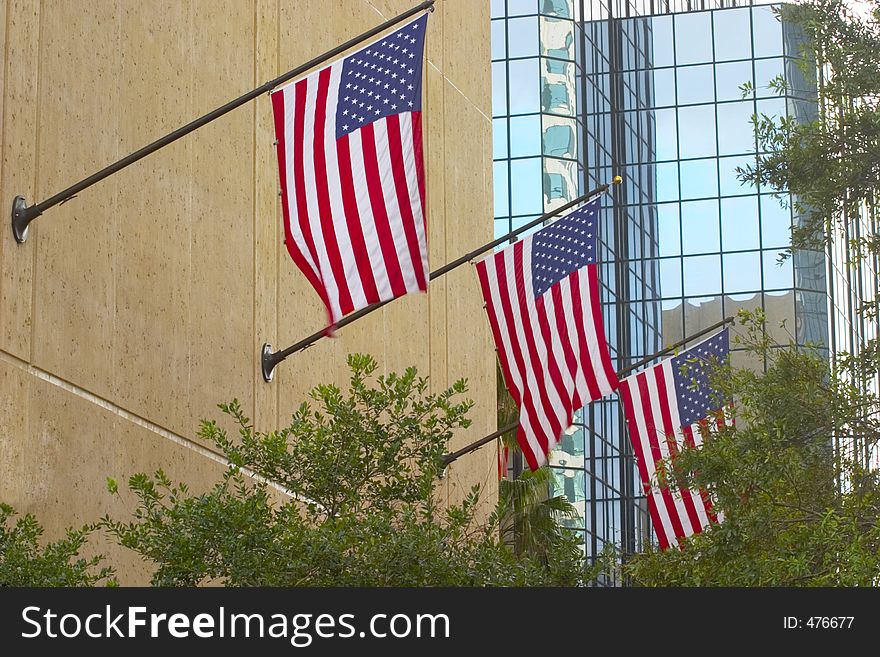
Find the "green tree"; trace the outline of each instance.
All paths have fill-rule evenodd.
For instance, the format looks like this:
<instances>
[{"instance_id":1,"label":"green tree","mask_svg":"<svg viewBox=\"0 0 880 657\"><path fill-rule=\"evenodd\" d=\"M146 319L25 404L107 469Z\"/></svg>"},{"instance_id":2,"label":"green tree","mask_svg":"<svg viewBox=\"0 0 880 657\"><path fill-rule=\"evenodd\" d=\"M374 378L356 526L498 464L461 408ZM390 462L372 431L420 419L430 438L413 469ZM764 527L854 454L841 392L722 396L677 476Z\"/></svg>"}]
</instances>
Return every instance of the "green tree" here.
<instances>
[{"instance_id":1,"label":"green tree","mask_svg":"<svg viewBox=\"0 0 880 657\"><path fill-rule=\"evenodd\" d=\"M638 586L825 586L876 585L880 576L880 479L876 470L865 470L862 450L876 448L880 403L876 395L851 383L878 371L874 353L858 358L845 358L832 370L826 355L790 345L782 348L768 339L762 315L742 313L747 333L739 341L750 352L767 360L767 372L726 367L717 372L716 383L726 398L735 400L736 424L712 428L699 449L685 449L665 467L672 475L666 481L711 491L717 511L723 512L723 522L686 541L681 550L673 548L636 555L623 565L624 572Z\"/></svg>"},{"instance_id":2,"label":"green tree","mask_svg":"<svg viewBox=\"0 0 880 657\"><path fill-rule=\"evenodd\" d=\"M256 431L236 402L220 407L236 424L234 437L214 421L203 422L199 435L220 450L231 464L220 481L206 494L194 495L183 485L175 485L162 473L134 475L128 484L139 500L133 520L122 522L106 517L102 524L122 544L154 563L153 584L165 586L194 585L211 581L236 586L314 586L539 585L583 583L584 567L580 549L572 535L562 532L544 560L517 554L499 537L498 512L489 515L489 522L480 522L482 490L476 485L459 505L438 504L442 458L454 430L469 425L466 415L473 403L459 398L467 391L463 380L439 394L429 394L427 381L411 368L401 375L374 376L378 365L369 356L349 356L352 373L348 392L332 385L318 385L285 428L267 433Z\"/></svg>"},{"instance_id":3,"label":"green tree","mask_svg":"<svg viewBox=\"0 0 880 657\"><path fill-rule=\"evenodd\" d=\"M0 586L35 587L66 587L93 586L103 583L109 585L115 584L112 568L106 567L98 568L104 559L101 555L88 558L80 557L80 552L94 527L86 526L80 529L68 529L64 538L41 547L40 542L44 529L33 515L28 514L11 522L16 513L13 508L5 504L0 504Z\"/></svg>"},{"instance_id":4,"label":"green tree","mask_svg":"<svg viewBox=\"0 0 880 657\"><path fill-rule=\"evenodd\" d=\"M861 4L871 9L869 19L858 18L843 0L811 0L795 5L782 5L782 19L803 29L805 47L800 59L801 81L792 84L779 79L773 83L779 92L804 99L817 95L817 102L812 113L805 110L809 105L802 100L794 102L801 111L786 118L756 116L754 120L757 137L762 151L755 164L740 171L743 180L781 194L789 193L800 220L793 231L792 248L821 248L857 216L868 216L870 226L876 221L876 194L880 171L880 57L880 0L872 0ZM880 238L872 232L859 235L849 230L852 258L880 253Z\"/></svg>"}]
</instances>

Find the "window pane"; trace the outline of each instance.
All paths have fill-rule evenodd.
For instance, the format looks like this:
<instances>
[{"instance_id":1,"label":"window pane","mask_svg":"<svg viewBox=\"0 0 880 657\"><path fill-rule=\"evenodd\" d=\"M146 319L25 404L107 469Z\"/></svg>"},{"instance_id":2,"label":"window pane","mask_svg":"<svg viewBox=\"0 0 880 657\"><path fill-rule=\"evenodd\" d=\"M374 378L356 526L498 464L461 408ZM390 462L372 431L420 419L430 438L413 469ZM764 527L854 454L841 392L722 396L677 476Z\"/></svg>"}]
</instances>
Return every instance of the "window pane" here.
<instances>
[{"instance_id":1,"label":"window pane","mask_svg":"<svg viewBox=\"0 0 880 657\"><path fill-rule=\"evenodd\" d=\"M537 17L522 18L510 19L507 21L508 31L509 57L529 57L538 55L538 28Z\"/></svg>"},{"instance_id":2,"label":"window pane","mask_svg":"<svg viewBox=\"0 0 880 657\"><path fill-rule=\"evenodd\" d=\"M783 54L781 25L770 7L763 6L752 8L754 39L754 57L778 56Z\"/></svg>"},{"instance_id":3,"label":"window pane","mask_svg":"<svg viewBox=\"0 0 880 657\"><path fill-rule=\"evenodd\" d=\"M699 106L687 107L678 109L680 133L679 137L680 157L687 158L711 156L716 154L715 130L715 113L713 105L703 105Z\"/></svg>"},{"instance_id":4,"label":"window pane","mask_svg":"<svg viewBox=\"0 0 880 657\"><path fill-rule=\"evenodd\" d=\"M652 89L654 94L654 98L653 105L658 107L675 105L675 68L667 68L653 71Z\"/></svg>"},{"instance_id":5,"label":"window pane","mask_svg":"<svg viewBox=\"0 0 880 657\"><path fill-rule=\"evenodd\" d=\"M785 258L780 264L778 250L763 251L763 261L764 287L768 290L784 288L791 288L793 285L792 258Z\"/></svg>"},{"instance_id":6,"label":"window pane","mask_svg":"<svg viewBox=\"0 0 880 657\"><path fill-rule=\"evenodd\" d=\"M507 140L507 119L493 119L493 159L500 159L508 157Z\"/></svg>"},{"instance_id":7,"label":"window pane","mask_svg":"<svg viewBox=\"0 0 880 657\"><path fill-rule=\"evenodd\" d=\"M653 60L653 65L657 67L670 66L674 65L673 50L672 16L664 16L662 17L655 17L650 21L651 31L651 37Z\"/></svg>"},{"instance_id":8,"label":"window pane","mask_svg":"<svg viewBox=\"0 0 880 657\"><path fill-rule=\"evenodd\" d=\"M770 83L778 76L784 76L783 63L783 58L777 58L755 61L755 89L757 97L778 97L778 92L770 87Z\"/></svg>"},{"instance_id":9,"label":"window pane","mask_svg":"<svg viewBox=\"0 0 880 657\"><path fill-rule=\"evenodd\" d=\"M664 298L673 297L680 297L682 293L681 260L678 258L660 259L660 293Z\"/></svg>"},{"instance_id":10,"label":"window pane","mask_svg":"<svg viewBox=\"0 0 880 657\"><path fill-rule=\"evenodd\" d=\"M530 156L539 155L541 146L540 141L541 136L540 115L529 115L531 116L516 117L510 118L510 147L511 157Z\"/></svg>"},{"instance_id":11,"label":"window pane","mask_svg":"<svg viewBox=\"0 0 880 657\"><path fill-rule=\"evenodd\" d=\"M507 95L505 62L497 62L492 64L492 108L494 117L507 114Z\"/></svg>"},{"instance_id":12,"label":"window pane","mask_svg":"<svg viewBox=\"0 0 880 657\"><path fill-rule=\"evenodd\" d=\"M679 199L678 176L678 164L675 162L656 164L657 187L657 201L671 201Z\"/></svg>"},{"instance_id":13,"label":"window pane","mask_svg":"<svg viewBox=\"0 0 880 657\"><path fill-rule=\"evenodd\" d=\"M727 254L723 255L724 275L724 293L738 293L761 290L761 273L760 253L759 251L741 253Z\"/></svg>"},{"instance_id":14,"label":"window pane","mask_svg":"<svg viewBox=\"0 0 880 657\"><path fill-rule=\"evenodd\" d=\"M789 247L791 238L790 228L791 224L790 209L781 205L780 200L768 195L762 195L760 201L763 247L769 248Z\"/></svg>"},{"instance_id":15,"label":"window pane","mask_svg":"<svg viewBox=\"0 0 880 657\"><path fill-rule=\"evenodd\" d=\"M738 102L719 104L717 108L717 120L722 129L718 131L719 149L719 155L730 155L755 152L755 142L753 126L751 120L754 110L753 101L742 101Z\"/></svg>"},{"instance_id":16,"label":"window pane","mask_svg":"<svg viewBox=\"0 0 880 657\"><path fill-rule=\"evenodd\" d=\"M703 63L712 60L711 18L709 12L698 12L700 13L679 14L675 15L675 40L676 60L677 64Z\"/></svg>"},{"instance_id":17,"label":"window pane","mask_svg":"<svg viewBox=\"0 0 880 657\"><path fill-rule=\"evenodd\" d=\"M715 252L720 250L718 200L707 200L705 201L693 201L681 203L682 235L682 249L685 254Z\"/></svg>"},{"instance_id":18,"label":"window pane","mask_svg":"<svg viewBox=\"0 0 880 657\"><path fill-rule=\"evenodd\" d=\"M721 199L722 241L724 251L760 249L758 215L758 205L756 196L743 196L732 198Z\"/></svg>"},{"instance_id":19,"label":"window pane","mask_svg":"<svg viewBox=\"0 0 880 657\"><path fill-rule=\"evenodd\" d=\"M715 56L717 61L751 58L751 38L749 8L743 8L714 12L714 22Z\"/></svg>"},{"instance_id":20,"label":"window pane","mask_svg":"<svg viewBox=\"0 0 880 657\"><path fill-rule=\"evenodd\" d=\"M718 196L717 159L709 159L682 161L680 165L680 187L682 200Z\"/></svg>"},{"instance_id":21,"label":"window pane","mask_svg":"<svg viewBox=\"0 0 880 657\"><path fill-rule=\"evenodd\" d=\"M714 92L713 65L680 67L677 72L678 92L678 103L682 105L711 102L715 100Z\"/></svg>"},{"instance_id":22,"label":"window pane","mask_svg":"<svg viewBox=\"0 0 880 657\"><path fill-rule=\"evenodd\" d=\"M510 162L511 172L511 185L512 205L511 214L517 215L522 214L540 213L542 209L542 185L541 162L540 157L523 160L514 160Z\"/></svg>"},{"instance_id":23,"label":"window pane","mask_svg":"<svg viewBox=\"0 0 880 657\"><path fill-rule=\"evenodd\" d=\"M497 239L510 232L510 221L507 217L503 219L497 219L493 222L494 224L494 235L493 239ZM499 245L498 249L504 248L504 245Z\"/></svg>"},{"instance_id":24,"label":"window pane","mask_svg":"<svg viewBox=\"0 0 880 657\"><path fill-rule=\"evenodd\" d=\"M509 214L508 191L508 176L507 161L494 162L493 170L494 180L493 179L494 197L494 216L499 217L507 216Z\"/></svg>"},{"instance_id":25,"label":"window pane","mask_svg":"<svg viewBox=\"0 0 880 657\"><path fill-rule=\"evenodd\" d=\"M753 77L752 64L750 62L737 62L720 64L716 65L716 92L718 101L733 100L739 100L743 98L741 87L746 83L753 83ZM746 97L752 97L754 94L750 94Z\"/></svg>"},{"instance_id":26,"label":"window pane","mask_svg":"<svg viewBox=\"0 0 880 657\"><path fill-rule=\"evenodd\" d=\"M721 290L721 270L720 255L706 255L706 256L684 257L684 290L685 296L702 296L719 294Z\"/></svg>"},{"instance_id":27,"label":"window pane","mask_svg":"<svg viewBox=\"0 0 880 657\"><path fill-rule=\"evenodd\" d=\"M572 0L542 0L540 7L541 14L556 16L563 18L572 18Z\"/></svg>"},{"instance_id":28,"label":"window pane","mask_svg":"<svg viewBox=\"0 0 880 657\"><path fill-rule=\"evenodd\" d=\"M510 89L510 114L534 113L539 111L539 86L538 59L509 61Z\"/></svg>"},{"instance_id":29,"label":"window pane","mask_svg":"<svg viewBox=\"0 0 880 657\"><path fill-rule=\"evenodd\" d=\"M508 14L512 16L516 15L531 14L536 14L538 2L537 0L507 0Z\"/></svg>"},{"instance_id":30,"label":"window pane","mask_svg":"<svg viewBox=\"0 0 880 657\"><path fill-rule=\"evenodd\" d=\"M678 155L677 150L678 141L677 137L676 116L674 109L655 110L654 115L656 123L656 157L659 161L676 159Z\"/></svg>"},{"instance_id":31,"label":"window pane","mask_svg":"<svg viewBox=\"0 0 880 657\"><path fill-rule=\"evenodd\" d=\"M504 26L505 24L503 20L496 20L491 22L491 43L492 59L503 59L506 55L505 31Z\"/></svg>"},{"instance_id":32,"label":"window pane","mask_svg":"<svg viewBox=\"0 0 880 657\"><path fill-rule=\"evenodd\" d=\"M679 209L677 203L662 204L657 206L659 241L659 252L661 256L672 256L681 254L679 215Z\"/></svg>"},{"instance_id":33,"label":"window pane","mask_svg":"<svg viewBox=\"0 0 880 657\"><path fill-rule=\"evenodd\" d=\"M491 0L490 11L490 16L493 18L500 17L504 16L505 12L505 0Z\"/></svg>"},{"instance_id":34,"label":"window pane","mask_svg":"<svg viewBox=\"0 0 880 657\"><path fill-rule=\"evenodd\" d=\"M720 190L722 196L731 196L754 193L756 189L750 184L745 184L740 181L736 169L739 167L744 168L749 165L754 165L755 160L754 156L738 156L736 157L727 157L719 159L720 172Z\"/></svg>"}]
</instances>

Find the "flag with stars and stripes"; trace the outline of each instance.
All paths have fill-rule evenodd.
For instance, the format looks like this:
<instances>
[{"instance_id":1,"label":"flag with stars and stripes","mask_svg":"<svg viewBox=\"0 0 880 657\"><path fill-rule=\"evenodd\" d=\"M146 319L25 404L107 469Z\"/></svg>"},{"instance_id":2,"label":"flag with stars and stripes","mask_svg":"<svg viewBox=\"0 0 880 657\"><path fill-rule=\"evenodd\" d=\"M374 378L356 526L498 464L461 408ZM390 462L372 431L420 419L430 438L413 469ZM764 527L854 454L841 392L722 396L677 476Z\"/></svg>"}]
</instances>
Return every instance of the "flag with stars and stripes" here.
<instances>
[{"instance_id":1,"label":"flag with stars and stripes","mask_svg":"<svg viewBox=\"0 0 880 657\"><path fill-rule=\"evenodd\" d=\"M286 245L291 256L324 301L331 327L347 314L371 304L427 288L428 276L421 108L423 59L427 14L332 64L273 92L272 96Z\"/></svg>"},{"instance_id":2,"label":"flag with stars and stripes","mask_svg":"<svg viewBox=\"0 0 880 657\"><path fill-rule=\"evenodd\" d=\"M702 444L702 436L711 418L723 425L724 421L723 405L710 380L710 372L715 365L726 361L729 351L729 335L727 329L676 356L626 378L620 384L619 394L623 403L627 424L650 514L661 549L680 544L680 540L702 531L711 522L717 522L708 494L704 491L689 489L681 485L669 486L667 465L684 446L695 447Z\"/></svg>"},{"instance_id":3,"label":"flag with stars and stripes","mask_svg":"<svg viewBox=\"0 0 880 657\"><path fill-rule=\"evenodd\" d=\"M476 268L506 385L520 411L517 440L531 469L536 469L546 462L548 454L557 444L563 431L571 425L574 412L585 404L608 394L617 387L618 381L611 362L602 321L597 270L598 227L600 199L596 198L537 232L478 262Z\"/></svg>"}]
</instances>

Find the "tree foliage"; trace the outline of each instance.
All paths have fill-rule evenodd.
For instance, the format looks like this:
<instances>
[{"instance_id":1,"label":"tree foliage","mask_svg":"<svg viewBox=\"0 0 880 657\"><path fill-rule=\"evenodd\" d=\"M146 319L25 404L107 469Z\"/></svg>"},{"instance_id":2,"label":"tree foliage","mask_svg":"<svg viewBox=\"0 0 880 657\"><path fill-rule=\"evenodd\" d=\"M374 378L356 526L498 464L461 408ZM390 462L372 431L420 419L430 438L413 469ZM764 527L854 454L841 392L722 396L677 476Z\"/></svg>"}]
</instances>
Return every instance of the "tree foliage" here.
<instances>
[{"instance_id":1,"label":"tree foliage","mask_svg":"<svg viewBox=\"0 0 880 657\"><path fill-rule=\"evenodd\" d=\"M219 449L232 464L211 491L197 496L161 473L133 475L128 484L139 500L133 519L124 523L106 517L102 523L119 542L154 563L153 584L165 586L195 585L210 582L236 586L323 586L538 585L582 583L585 572L582 555L574 537L559 527L544 559L514 552L499 535L500 512L481 515L481 488L475 485L460 504L438 504L442 458L454 430L467 426L472 401L460 399L467 389L462 380L439 394L428 394L428 381L411 368L404 373L375 377L377 363L369 356L349 356L352 375L347 392L334 385L318 385L284 428L269 432L256 431L236 401L220 407L237 428L234 436L214 421L203 422L199 435Z\"/></svg>"},{"instance_id":2,"label":"tree foliage","mask_svg":"<svg viewBox=\"0 0 880 657\"><path fill-rule=\"evenodd\" d=\"M710 491L724 521L684 542L681 550L651 551L631 558L622 568L634 583L642 585L705 586L826 586L875 585L880 577L880 479L877 471L864 469L864 451L875 447L880 430L880 401L875 394L851 383L878 371L875 357L845 358L832 370L826 355L812 350L773 344L767 336L761 314L740 313L747 329L739 345L768 362L766 372L726 367L717 372L716 383L726 398L735 400L736 423L712 427L700 448L683 450L674 461L664 464L673 475L669 481Z\"/></svg>"},{"instance_id":3,"label":"tree foliage","mask_svg":"<svg viewBox=\"0 0 880 657\"><path fill-rule=\"evenodd\" d=\"M801 27L805 37L800 59L801 80L797 83L776 80L773 86L793 99L790 108L799 107L800 111L783 118L755 116L755 127L760 150L764 151L755 164L742 170L743 180L781 194L789 193L800 220L793 230L792 248L820 248L860 213L874 213L877 182L880 178L880 60L880 0L872 0L861 4L870 8L869 16L861 17L854 15L845 0L811 0L800 4L783 5L780 11L784 22ZM852 257L880 253L880 242L874 233L858 235L850 231ZM817 100L812 113L804 111L811 96Z\"/></svg>"},{"instance_id":4,"label":"tree foliage","mask_svg":"<svg viewBox=\"0 0 880 657\"><path fill-rule=\"evenodd\" d=\"M101 556L86 558L80 556L80 552L93 528L89 526L78 529L68 529L64 538L41 547L40 540L43 534L43 528L33 515L28 514L12 522L16 513L10 505L0 504L0 586L39 587L68 586L94 586L102 583L110 585L116 584L110 567L99 567L103 560Z\"/></svg>"}]
</instances>

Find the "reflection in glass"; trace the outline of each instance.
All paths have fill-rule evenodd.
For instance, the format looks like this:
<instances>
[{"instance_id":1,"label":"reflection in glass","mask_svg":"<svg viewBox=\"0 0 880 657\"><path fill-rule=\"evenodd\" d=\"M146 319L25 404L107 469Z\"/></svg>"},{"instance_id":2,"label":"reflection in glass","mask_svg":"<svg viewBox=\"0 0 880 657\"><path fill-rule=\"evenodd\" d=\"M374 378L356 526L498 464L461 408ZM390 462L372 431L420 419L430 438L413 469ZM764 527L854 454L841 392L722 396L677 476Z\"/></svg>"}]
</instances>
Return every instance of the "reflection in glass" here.
<instances>
[{"instance_id":1,"label":"reflection in glass","mask_svg":"<svg viewBox=\"0 0 880 657\"><path fill-rule=\"evenodd\" d=\"M711 16L710 12L675 14L675 41L676 61L677 65L708 62L712 60L712 47Z\"/></svg>"},{"instance_id":2,"label":"reflection in glass","mask_svg":"<svg viewBox=\"0 0 880 657\"><path fill-rule=\"evenodd\" d=\"M556 16L562 18L572 18L572 0L540 0L540 10L542 14Z\"/></svg>"},{"instance_id":3,"label":"reflection in glass","mask_svg":"<svg viewBox=\"0 0 880 657\"><path fill-rule=\"evenodd\" d=\"M497 20L491 22L491 44L492 58L493 60L502 59L506 56L506 50L504 21Z\"/></svg>"},{"instance_id":4,"label":"reflection in glass","mask_svg":"<svg viewBox=\"0 0 880 657\"><path fill-rule=\"evenodd\" d=\"M545 118L545 123L550 122L554 123L546 126L543 135L543 151L545 155L560 157L574 158L576 154L575 151L575 121L549 116Z\"/></svg>"},{"instance_id":5,"label":"reflection in glass","mask_svg":"<svg viewBox=\"0 0 880 657\"><path fill-rule=\"evenodd\" d=\"M707 255L705 256L695 256L683 258L684 272L684 295L689 296L704 296L718 293L721 288L721 264L719 255Z\"/></svg>"},{"instance_id":6,"label":"reflection in glass","mask_svg":"<svg viewBox=\"0 0 880 657\"><path fill-rule=\"evenodd\" d=\"M656 130L655 143L656 141L656 159L660 161L676 159L678 145L676 121L676 113L675 109L662 109L653 112L655 120Z\"/></svg>"},{"instance_id":7,"label":"reflection in glass","mask_svg":"<svg viewBox=\"0 0 880 657\"><path fill-rule=\"evenodd\" d=\"M542 198L541 187L542 179L540 158L532 158L523 160L514 160L510 162L511 190L512 205L511 213L516 215L523 214L540 213L542 209Z\"/></svg>"},{"instance_id":8,"label":"reflection in glass","mask_svg":"<svg viewBox=\"0 0 880 657\"><path fill-rule=\"evenodd\" d=\"M767 116L776 119L786 116L786 103L784 98L770 98L770 99L756 100L756 113L760 116Z\"/></svg>"},{"instance_id":9,"label":"reflection in glass","mask_svg":"<svg viewBox=\"0 0 880 657\"><path fill-rule=\"evenodd\" d=\"M540 116L536 114L527 116L513 117L510 120L510 149L511 157L530 156L540 155L541 150L540 139L541 135L540 122Z\"/></svg>"},{"instance_id":10,"label":"reflection in glass","mask_svg":"<svg viewBox=\"0 0 880 657\"><path fill-rule=\"evenodd\" d=\"M753 153L755 149L755 141L753 125L751 121L754 110L753 100L719 104L717 109L718 124L722 129L718 131L719 155L731 155L745 153Z\"/></svg>"},{"instance_id":11,"label":"reflection in glass","mask_svg":"<svg viewBox=\"0 0 880 657\"><path fill-rule=\"evenodd\" d=\"M759 232L757 196L741 196L743 197L725 198L721 199L722 241L723 249L726 251L760 249Z\"/></svg>"},{"instance_id":12,"label":"reflection in glass","mask_svg":"<svg viewBox=\"0 0 880 657\"><path fill-rule=\"evenodd\" d=\"M770 195L762 195L760 199L761 220L763 247L768 248L786 247L790 245L791 235L790 231L791 223L790 209L781 205L780 200Z\"/></svg>"},{"instance_id":13,"label":"reflection in glass","mask_svg":"<svg viewBox=\"0 0 880 657\"><path fill-rule=\"evenodd\" d=\"M687 299L684 305L685 335L688 336L696 333L721 320L723 316L723 310L720 296L708 296L703 298ZM687 345L689 347L706 338L704 336ZM720 272L716 267L716 271L720 276Z\"/></svg>"},{"instance_id":14,"label":"reflection in glass","mask_svg":"<svg viewBox=\"0 0 880 657\"><path fill-rule=\"evenodd\" d=\"M510 114L532 113L539 111L539 86L538 59L531 59L511 61L508 63L510 79Z\"/></svg>"},{"instance_id":15,"label":"reflection in glass","mask_svg":"<svg viewBox=\"0 0 880 657\"><path fill-rule=\"evenodd\" d=\"M679 108L679 145L681 158L691 158L712 156L716 154L716 143L715 138L716 130L714 105L702 105Z\"/></svg>"},{"instance_id":16,"label":"reflection in glass","mask_svg":"<svg viewBox=\"0 0 880 657\"><path fill-rule=\"evenodd\" d=\"M491 0L490 9L490 14L491 18L501 17L505 15L505 0Z\"/></svg>"},{"instance_id":17,"label":"reflection in glass","mask_svg":"<svg viewBox=\"0 0 880 657\"><path fill-rule=\"evenodd\" d=\"M672 16L659 16L653 18L650 23L652 33L651 38L653 66L658 67L671 66L675 63L673 55L673 41L672 20Z\"/></svg>"},{"instance_id":18,"label":"reflection in glass","mask_svg":"<svg viewBox=\"0 0 880 657\"><path fill-rule=\"evenodd\" d=\"M553 81L546 77L542 81L541 100L543 111L569 115L574 115L574 107L572 103L572 88L565 80ZM569 67L572 65L567 63L562 66ZM552 60L544 60L549 62Z\"/></svg>"},{"instance_id":19,"label":"reflection in glass","mask_svg":"<svg viewBox=\"0 0 880 657\"><path fill-rule=\"evenodd\" d=\"M682 244L683 254L714 252L720 250L718 200L712 200L681 202Z\"/></svg>"},{"instance_id":20,"label":"reflection in glass","mask_svg":"<svg viewBox=\"0 0 880 657\"><path fill-rule=\"evenodd\" d=\"M679 215L679 208L677 203L666 203L657 206L658 225L659 235L659 254L662 256L672 256L681 254L681 241Z\"/></svg>"},{"instance_id":21,"label":"reflection in glass","mask_svg":"<svg viewBox=\"0 0 880 657\"><path fill-rule=\"evenodd\" d=\"M714 13L714 23L715 57L717 61L740 59L747 59L751 57L751 36L749 8L741 8Z\"/></svg>"},{"instance_id":22,"label":"reflection in glass","mask_svg":"<svg viewBox=\"0 0 880 657\"><path fill-rule=\"evenodd\" d=\"M657 201L669 201L678 200L679 196L678 175L678 164L675 162L661 163L656 165L656 179Z\"/></svg>"},{"instance_id":23,"label":"reflection in glass","mask_svg":"<svg viewBox=\"0 0 880 657\"><path fill-rule=\"evenodd\" d=\"M679 67L677 71L678 97L678 103L682 105L712 102L715 101L714 91L713 66L710 64L706 65Z\"/></svg>"},{"instance_id":24,"label":"reflection in glass","mask_svg":"<svg viewBox=\"0 0 880 657\"><path fill-rule=\"evenodd\" d=\"M683 161L680 165L680 187L682 200L710 197L718 195L717 160L712 158L708 159Z\"/></svg>"},{"instance_id":25,"label":"reflection in glass","mask_svg":"<svg viewBox=\"0 0 880 657\"><path fill-rule=\"evenodd\" d=\"M753 82L752 61L716 64L716 92L718 101L737 100L743 99L742 85ZM750 98L755 95L750 92L745 98Z\"/></svg>"},{"instance_id":26,"label":"reflection in glass","mask_svg":"<svg viewBox=\"0 0 880 657\"><path fill-rule=\"evenodd\" d=\"M777 56L783 54L782 35L781 25L771 8L766 6L752 7L754 39L754 53L755 57Z\"/></svg>"},{"instance_id":27,"label":"reflection in glass","mask_svg":"<svg viewBox=\"0 0 880 657\"><path fill-rule=\"evenodd\" d=\"M763 263L764 283L765 289L791 288L793 284L793 279L792 262L791 258L779 259L780 253L778 250L769 250L763 252Z\"/></svg>"},{"instance_id":28,"label":"reflection in glass","mask_svg":"<svg viewBox=\"0 0 880 657\"><path fill-rule=\"evenodd\" d=\"M753 291L759 291L761 287L761 272L760 251L738 253L726 253L723 257L723 265L724 293L739 293Z\"/></svg>"}]
</instances>

